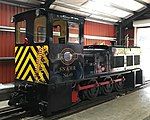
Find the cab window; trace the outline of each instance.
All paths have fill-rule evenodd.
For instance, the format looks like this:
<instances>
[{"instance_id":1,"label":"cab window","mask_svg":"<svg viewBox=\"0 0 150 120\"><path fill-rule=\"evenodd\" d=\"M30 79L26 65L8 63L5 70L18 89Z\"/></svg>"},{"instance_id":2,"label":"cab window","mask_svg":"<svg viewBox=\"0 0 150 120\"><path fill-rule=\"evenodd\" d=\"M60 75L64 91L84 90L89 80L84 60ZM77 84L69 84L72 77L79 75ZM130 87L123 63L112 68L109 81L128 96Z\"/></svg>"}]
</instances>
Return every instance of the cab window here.
<instances>
[{"instance_id":1,"label":"cab window","mask_svg":"<svg viewBox=\"0 0 150 120\"><path fill-rule=\"evenodd\" d=\"M57 43L58 45L58 43L61 44L65 44L67 41L67 22L63 20L54 20L53 25L53 43Z\"/></svg>"},{"instance_id":2,"label":"cab window","mask_svg":"<svg viewBox=\"0 0 150 120\"><path fill-rule=\"evenodd\" d=\"M26 20L19 22L17 22L16 27L16 44L24 44L25 43L27 38L26 37Z\"/></svg>"},{"instance_id":3,"label":"cab window","mask_svg":"<svg viewBox=\"0 0 150 120\"><path fill-rule=\"evenodd\" d=\"M72 22L68 22L69 32L69 38L68 42L71 43L79 43L79 24Z\"/></svg>"},{"instance_id":4,"label":"cab window","mask_svg":"<svg viewBox=\"0 0 150 120\"><path fill-rule=\"evenodd\" d=\"M34 22L34 42L38 43L39 41L39 43L47 41L46 40L46 17L45 16L41 16L37 18L36 18Z\"/></svg>"}]
</instances>

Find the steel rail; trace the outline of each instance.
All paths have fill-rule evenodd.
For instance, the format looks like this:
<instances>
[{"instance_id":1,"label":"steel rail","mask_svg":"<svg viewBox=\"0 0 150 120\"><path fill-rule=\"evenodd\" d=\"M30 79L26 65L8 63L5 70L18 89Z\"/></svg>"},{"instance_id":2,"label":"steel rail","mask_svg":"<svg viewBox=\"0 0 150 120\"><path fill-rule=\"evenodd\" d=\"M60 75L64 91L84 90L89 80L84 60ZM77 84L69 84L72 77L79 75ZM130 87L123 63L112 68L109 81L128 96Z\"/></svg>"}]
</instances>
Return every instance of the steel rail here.
<instances>
[{"instance_id":1,"label":"steel rail","mask_svg":"<svg viewBox=\"0 0 150 120\"><path fill-rule=\"evenodd\" d=\"M120 96L124 96L124 95L132 93L136 91L144 88L150 85L150 82L147 83L142 85L134 89L126 89L126 88L119 92L114 92L107 95L103 95L93 99L94 100L88 100L80 102L77 104L72 105L72 106L67 109L63 110L53 113L52 114L52 115L48 117L44 117L41 115L37 113L30 114L30 111L23 111L22 108L7 107L5 108L0 109L0 120L56 120L60 118L61 118L77 113L81 111L98 105L111 100L119 97ZM8 113L11 113L9 116ZM4 115L6 116L1 116ZM13 112L14 111L16 112Z\"/></svg>"},{"instance_id":2,"label":"steel rail","mask_svg":"<svg viewBox=\"0 0 150 120\"><path fill-rule=\"evenodd\" d=\"M22 112L24 112L22 108L20 107L6 107L1 109L0 110L0 120L4 120L13 119L11 118Z\"/></svg>"}]
</instances>

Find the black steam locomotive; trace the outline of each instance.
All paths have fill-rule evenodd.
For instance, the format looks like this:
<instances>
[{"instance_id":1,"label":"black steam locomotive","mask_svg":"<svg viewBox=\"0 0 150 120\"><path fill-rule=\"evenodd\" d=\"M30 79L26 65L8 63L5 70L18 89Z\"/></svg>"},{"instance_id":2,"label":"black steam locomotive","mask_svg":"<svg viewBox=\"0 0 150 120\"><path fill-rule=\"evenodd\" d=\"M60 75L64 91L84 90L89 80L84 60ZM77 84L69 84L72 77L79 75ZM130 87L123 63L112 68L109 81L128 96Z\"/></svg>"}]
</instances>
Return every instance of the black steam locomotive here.
<instances>
[{"instance_id":1,"label":"black steam locomotive","mask_svg":"<svg viewBox=\"0 0 150 120\"><path fill-rule=\"evenodd\" d=\"M64 109L73 104L86 99L91 99L101 94L106 94L110 93L114 90L119 91L125 86L134 88L138 84L142 84L142 71L140 68L140 48L136 47L128 48L122 47L101 45L97 45L83 46L83 39L84 17L56 11L53 10L37 9L15 15L13 19L15 23L15 34L16 38L15 55L15 91L12 95L9 101L9 105L14 106L21 106L24 108L35 108L42 112L45 115L49 115L53 112Z\"/></svg>"}]
</instances>

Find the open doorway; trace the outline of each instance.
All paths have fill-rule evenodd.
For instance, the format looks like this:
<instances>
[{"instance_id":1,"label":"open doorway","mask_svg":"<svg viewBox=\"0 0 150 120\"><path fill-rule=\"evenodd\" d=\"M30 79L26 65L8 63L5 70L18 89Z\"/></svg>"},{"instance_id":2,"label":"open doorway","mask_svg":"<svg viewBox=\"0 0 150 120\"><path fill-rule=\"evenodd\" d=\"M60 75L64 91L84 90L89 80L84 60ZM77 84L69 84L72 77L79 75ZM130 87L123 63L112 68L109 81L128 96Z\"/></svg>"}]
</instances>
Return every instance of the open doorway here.
<instances>
[{"instance_id":1,"label":"open doorway","mask_svg":"<svg viewBox=\"0 0 150 120\"><path fill-rule=\"evenodd\" d=\"M146 81L150 80L150 70L149 72L150 66L150 27L146 27L148 28L137 28L137 46L140 46L141 48L141 67L143 71L143 77L144 81Z\"/></svg>"}]
</instances>

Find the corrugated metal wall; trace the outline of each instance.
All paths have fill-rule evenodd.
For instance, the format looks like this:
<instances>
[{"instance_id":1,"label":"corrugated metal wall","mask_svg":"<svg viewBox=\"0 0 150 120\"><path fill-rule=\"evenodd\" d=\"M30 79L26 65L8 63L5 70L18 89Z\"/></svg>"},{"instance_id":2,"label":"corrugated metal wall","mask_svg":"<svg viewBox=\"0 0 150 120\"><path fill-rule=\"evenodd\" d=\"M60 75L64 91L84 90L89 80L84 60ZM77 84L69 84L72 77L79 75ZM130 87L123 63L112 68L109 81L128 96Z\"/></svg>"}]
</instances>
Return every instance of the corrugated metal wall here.
<instances>
[{"instance_id":1,"label":"corrugated metal wall","mask_svg":"<svg viewBox=\"0 0 150 120\"><path fill-rule=\"evenodd\" d=\"M114 27L113 25L109 25L105 24L92 22L86 20L84 30L85 28L84 34L87 35L95 36L108 37L114 37L115 31ZM0 59L2 59L4 57L14 57L14 47L15 43L14 38L14 34L13 32L9 32L9 29L7 32L1 31L0 32ZM11 21L11 17L17 13L19 13L25 11L25 8L22 8L14 6L4 4L0 4L0 26L8 26L6 27L14 26L14 24L9 21ZM8 60L2 61L4 60L0 60L0 83L9 83L13 81L14 79L14 60ZM110 42L109 40L97 39L88 39L86 38L84 43L85 45L94 44L110 44Z\"/></svg>"},{"instance_id":2,"label":"corrugated metal wall","mask_svg":"<svg viewBox=\"0 0 150 120\"><path fill-rule=\"evenodd\" d=\"M9 22L11 21L11 17L16 14L22 12L26 10L27 9L15 6L4 4L0 3L0 17L1 15L0 20L0 25L7 26L13 26L13 23Z\"/></svg>"},{"instance_id":3,"label":"corrugated metal wall","mask_svg":"<svg viewBox=\"0 0 150 120\"><path fill-rule=\"evenodd\" d=\"M13 57L14 55L14 46L15 48L14 39L14 33L10 32L2 32L1 30L0 35L0 57Z\"/></svg>"},{"instance_id":4,"label":"corrugated metal wall","mask_svg":"<svg viewBox=\"0 0 150 120\"><path fill-rule=\"evenodd\" d=\"M100 44L110 45L111 44L109 38L109 37L112 38L110 37L115 37L115 27L114 25L99 23L88 21L85 22L84 30L84 34L87 35L95 36L104 37L108 37L108 40L104 39L106 40L100 39L94 39L96 40L92 39L85 39L84 41L84 45Z\"/></svg>"},{"instance_id":5,"label":"corrugated metal wall","mask_svg":"<svg viewBox=\"0 0 150 120\"><path fill-rule=\"evenodd\" d=\"M14 66L15 68L14 64L14 60L12 60L12 57L14 57L14 48L15 44L14 37L14 32L10 32L9 28L11 25L11 27L15 25L12 23L11 22L11 17L16 14L21 12L25 11L25 8L22 8L5 4L0 3L0 79L0 83L9 83L13 81L14 79ZM7 31L6 29L1 29L3 27L7 27Z\"/></svg>"},{"instance_id":6,"label":"corrugated metal wall","mask_svg":"<svg viewBox=\"0 0 150 120\"><path fill-rule=\"evenodd\" d=\"M101 36L114 37L115 30L114 25L99 23L89 21L85 21L84 34L87 35Z\"/></svg>"}]
</instances>

